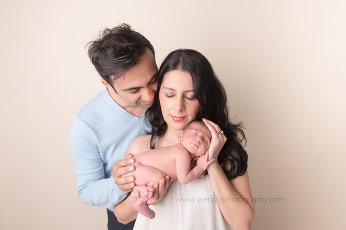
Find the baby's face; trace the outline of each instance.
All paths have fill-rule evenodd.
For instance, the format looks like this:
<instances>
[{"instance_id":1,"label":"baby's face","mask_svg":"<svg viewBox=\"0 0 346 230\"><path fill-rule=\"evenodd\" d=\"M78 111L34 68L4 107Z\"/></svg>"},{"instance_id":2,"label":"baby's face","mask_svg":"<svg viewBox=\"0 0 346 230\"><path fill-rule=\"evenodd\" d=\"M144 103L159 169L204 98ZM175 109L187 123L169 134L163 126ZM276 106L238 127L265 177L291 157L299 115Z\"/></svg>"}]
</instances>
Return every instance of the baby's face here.
<instances>
[{"instance_id":1,"label":"baby's face","mask_svg":"<svg viewBox=\"0 0 346 230\"><path fill-rule=\"evenodd\" d=\"M210 144L211 138L211 134L207 127L204 125L198 122L193 122L185 129L181 139L181 144L194 156L200 156L204 154L208 149Z\"/></svg>"}]
</instances>

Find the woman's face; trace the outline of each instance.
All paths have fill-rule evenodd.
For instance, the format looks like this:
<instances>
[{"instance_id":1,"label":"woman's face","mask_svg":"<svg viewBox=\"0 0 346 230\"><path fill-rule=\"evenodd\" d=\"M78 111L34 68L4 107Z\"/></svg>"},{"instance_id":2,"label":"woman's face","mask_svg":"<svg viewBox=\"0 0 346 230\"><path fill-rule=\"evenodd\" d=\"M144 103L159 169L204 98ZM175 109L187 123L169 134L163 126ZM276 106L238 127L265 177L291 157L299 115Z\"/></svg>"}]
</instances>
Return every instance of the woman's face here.
<instances>
[{"instance_id":1,"label":"woman's face","mask_svg":"<svg viewBox=\"0 0 346 230\"><path fill-rule=\"evenodd\" d=\"M183 130L186 125L191 121L195 119L197 112L199 108L199 101L195 97L195 93L193 89L192 77L191 77L190 73L179 69L173 70L166 73L163 78L163 81L160 88L159 97L163 117L167 124L168 129Z\"/></svg>"}]
</instances>

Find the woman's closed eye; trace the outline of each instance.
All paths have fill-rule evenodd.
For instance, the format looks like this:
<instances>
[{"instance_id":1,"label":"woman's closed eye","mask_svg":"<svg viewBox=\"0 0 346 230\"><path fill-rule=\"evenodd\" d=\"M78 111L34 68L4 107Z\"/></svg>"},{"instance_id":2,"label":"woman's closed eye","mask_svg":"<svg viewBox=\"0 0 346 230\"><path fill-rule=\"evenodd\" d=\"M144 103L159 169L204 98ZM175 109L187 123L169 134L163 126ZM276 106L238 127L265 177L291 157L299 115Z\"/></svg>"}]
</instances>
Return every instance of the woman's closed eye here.
<instances>
[{"instance_id":1,"label":"woman's closed eye","mask_svg":"<svg viewBox=\"0 0 346 230\"><path fill-rule=\"evenodd\" d=\"M191 100L193 100L197 97L193 96L185 96L186 99Z\"/></svg>"}]
</instances>

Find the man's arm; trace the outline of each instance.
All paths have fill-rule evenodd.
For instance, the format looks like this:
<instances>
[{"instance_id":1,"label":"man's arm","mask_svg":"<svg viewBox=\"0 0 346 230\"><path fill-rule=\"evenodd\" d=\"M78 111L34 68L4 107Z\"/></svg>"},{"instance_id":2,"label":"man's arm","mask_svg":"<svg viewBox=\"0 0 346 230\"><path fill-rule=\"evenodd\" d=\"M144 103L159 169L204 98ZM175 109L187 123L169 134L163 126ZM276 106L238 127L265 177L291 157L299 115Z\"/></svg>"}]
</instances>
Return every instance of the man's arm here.
<instances>
[{"instance_id":1,"label":"man's arm","mask_svg":"<svg viewBox=\"0 0 346 230\"><path fill-rule=\"evenodd\" d=\"M104 162L102 161L96 140L87 125L77 117L72 124L70 139L72 158L77 181L78 191L78 195L86 204L103 207L113 210L114 205L115 205L126 197L126 192L121 191L116 185L113 177L105 178L104 169Z\"/></svg>"}]
</instances>

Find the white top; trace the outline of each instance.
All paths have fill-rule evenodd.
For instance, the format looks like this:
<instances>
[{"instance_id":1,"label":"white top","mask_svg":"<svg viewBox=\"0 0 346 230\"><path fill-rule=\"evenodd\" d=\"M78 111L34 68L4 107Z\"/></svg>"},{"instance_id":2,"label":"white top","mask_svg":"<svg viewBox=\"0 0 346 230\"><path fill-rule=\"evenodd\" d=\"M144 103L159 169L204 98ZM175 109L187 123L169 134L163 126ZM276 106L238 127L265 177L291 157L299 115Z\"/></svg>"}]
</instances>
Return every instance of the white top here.
<instances>
[{"instance_id":1,"label":"white top","mask_svg":"<svg viewBox=\"0 0 346 230\"><path fill-rule=\"evenodd\" d=\"M199 178L187 184L181 184L177 181L172 182L161 204L149 207L157 213L154 219L149 219L139 213L133 230L151 229L149 230L156 229L174 230L207 229L230 230L232 229L228 223L224 219L218 207L216 199L214 198L214 194L210 186L209 177L205 176L204 178Z\"/></svg>"}]
</instances>

